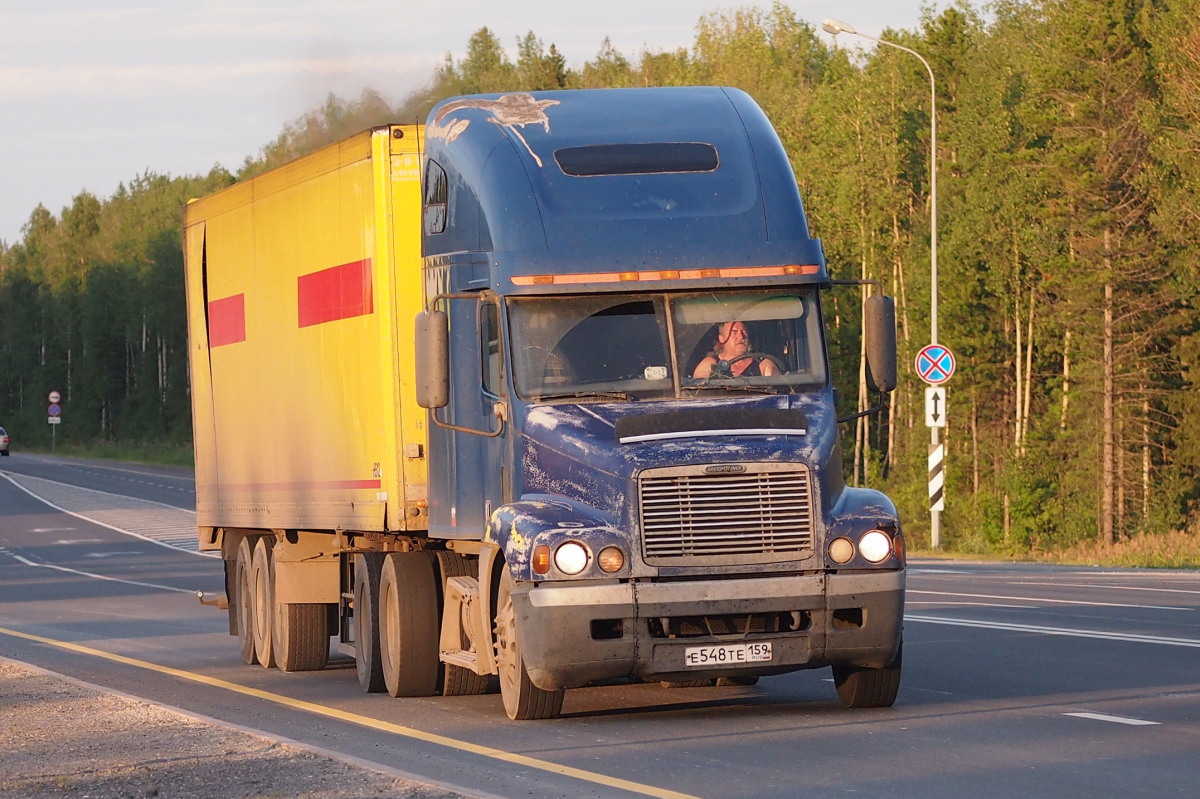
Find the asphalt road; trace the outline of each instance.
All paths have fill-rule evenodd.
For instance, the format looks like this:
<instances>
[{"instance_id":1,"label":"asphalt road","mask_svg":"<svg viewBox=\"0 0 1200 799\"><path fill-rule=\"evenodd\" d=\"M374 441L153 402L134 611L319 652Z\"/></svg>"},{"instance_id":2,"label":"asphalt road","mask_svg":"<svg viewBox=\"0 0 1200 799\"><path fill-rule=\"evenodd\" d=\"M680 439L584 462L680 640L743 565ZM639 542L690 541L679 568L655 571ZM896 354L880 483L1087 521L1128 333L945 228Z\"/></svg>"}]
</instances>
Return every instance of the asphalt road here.
<instances>
[{"instance_id":1,"label":"asphalt road","mask_svg":"<svg viewBox=\"0 0 1200 799\"><path fill-rule=\"evenodd\" d=\"M837 701L827 669L763 679L754 687L670 689L655 685L611 685L568 692L562 719L513 723L504 716L498 695L398 700L359 692L352 661L338 658L322 673L288 674L242 664L222 613L198 605L193 592L221 590L221 563L185 549L190 475L177 470L72 461L16 453L0 462L0 654L96 684L349 755L475 792L506 797L830 797L851 794L899 797L1001 797L1196 796L1200 793L1195 762L1200 750L1200 578L1194 573L920 560L910 563L903 684L895 708L848 712ZM58 511L26 491L51 497ZM83 485L92 492L73 492L61 484ZM160 504L130 503L123 495Z\"/></svg>"}]
</instances>

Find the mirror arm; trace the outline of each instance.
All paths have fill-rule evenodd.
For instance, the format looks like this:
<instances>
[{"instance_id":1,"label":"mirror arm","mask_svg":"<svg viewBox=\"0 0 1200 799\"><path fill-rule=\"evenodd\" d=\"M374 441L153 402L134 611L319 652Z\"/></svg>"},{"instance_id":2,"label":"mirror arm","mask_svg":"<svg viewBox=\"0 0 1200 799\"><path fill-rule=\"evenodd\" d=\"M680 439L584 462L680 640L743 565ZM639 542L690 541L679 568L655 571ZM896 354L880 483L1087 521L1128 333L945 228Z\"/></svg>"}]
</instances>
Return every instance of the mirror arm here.
<instances>
[{"instance_id":1,"label":"mirror arm","mask_svg":"<svg viewBox=\"0 0 1200 799\"><path fill-rule=\"evenodd\" d=\"M880 391L880 403L873 407L844 417L837 418L837 423L839 424L855 420L859 418L877 414L884 410L887 406L883 399L883 393Z\"/></svg>"}]
</instances>

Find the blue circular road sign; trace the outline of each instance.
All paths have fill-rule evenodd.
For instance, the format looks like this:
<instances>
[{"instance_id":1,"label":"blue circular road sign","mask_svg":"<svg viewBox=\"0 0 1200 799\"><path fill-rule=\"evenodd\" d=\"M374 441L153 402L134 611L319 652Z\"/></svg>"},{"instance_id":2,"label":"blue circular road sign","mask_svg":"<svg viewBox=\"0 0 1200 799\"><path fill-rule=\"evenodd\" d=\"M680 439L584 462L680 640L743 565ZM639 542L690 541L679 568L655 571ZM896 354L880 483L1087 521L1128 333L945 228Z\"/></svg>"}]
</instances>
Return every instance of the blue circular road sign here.
<instances>
[{"instance_id":1,"label":"blue circular road sign","mask_svg":"<svg viewBox=\"0 0 1200 799\"><path fill-rule=\"evenodd\" d=\"M916 358L915 364L916 370L921 379L932 385L939 385L948 381L954 373L956 365L954 355L947 346L936 344L931 344L921 349Z\"/></svg>"}]
</instances>

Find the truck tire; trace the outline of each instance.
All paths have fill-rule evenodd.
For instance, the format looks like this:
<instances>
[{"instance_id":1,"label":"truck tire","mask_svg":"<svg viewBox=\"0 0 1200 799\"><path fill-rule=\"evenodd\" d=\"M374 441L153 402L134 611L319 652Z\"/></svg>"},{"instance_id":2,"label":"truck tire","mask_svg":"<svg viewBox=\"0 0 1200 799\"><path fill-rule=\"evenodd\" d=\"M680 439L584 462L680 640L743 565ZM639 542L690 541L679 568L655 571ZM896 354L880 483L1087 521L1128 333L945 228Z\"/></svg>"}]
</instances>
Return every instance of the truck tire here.
<instances>
[{"instance_id":1,"label":"truck tire","mask_svg":"<svg viewBox=\"0 0 1200 799\"><path fill-rule=\"evenodd\" d=\"M258 662L256 654L253 631L254 607L254 598L253 583L251 579L254 537L243 537L239 544L235 565L235 601L238 620L238 637L242 659L250 666Z\"/></svg>"},{"instance_id":2,"label":"truck tire","mask_svg":"<svg viewBox=\"0 0 1200 799\"><path fill-rule=\"evenodd\" d=\"M495 624L496 650L502 699L508 718L515 720L551 719L559 717L566 689L548 691L538 687L531 682L523 660L516 632L516 616L511 594L514 583L507 565L503 566L496 606L497 610Z\"/></svg>"},{"instance_id":3,"label":"truck tire","mask_svg":"<svg viewBox=\"0 0 1200 799\"><path fill-rule=\"evenodd\" d=\"M257 661L266 668L271 668L276 665L273 647L274 595L274 570L272 546L275 540L267 535L259 538L255 544L252 559L251 580L253 603L252 630Z\"/></svg>"},{"instance_id":4,"label":"truck tire","mask_svg":"<svg viewBox=\"0 0 1200 799\"><path fill-rule=\"evenodd\" d=\"M329 644L328 613L326 604L318 603L279 603L274 606L273 641L274 656L280 669L286 672L314 671L323 669L328 662Z\"/></svg>"},{"instance_id":5,"label":"truck tire","mask_svg":"<svg viewBox=\"0 0 1200 799\"><path fill-rule=\"evenodd\" d=\"M440 679L440 692L444 696L478 695L487 693L490 678L488 674L480 675L467 668L451 664L442 664ZM444 588L446 580L450 577L461 576L477 576L478 567L476 560L467 558L455 552L449 551L438 551L437 556L440 569L439 592L439 619L441 618L444 601ZM464 640L461 644L465 646L469 642Z\"/></svg>"},{"instance_id":6,"label":"truck tire","mask_svg":"<svg viewBox=\"0 0 1200 799\"><path fill-rule=\"evenodd\" d=\"M380 653L379 624L379 591L381 574L385 553L379 552L359 553L355 558L354 605L354 629L356 664L359 683L364 692L377 693L386 690Z\"/></svg>"},{"instance_id":7,"label":"truck tire","mask_svg":"<svg viewBox=\"0 0 1200 799\"><path fill-rule=\"evenodd\" d=\"M684 688L710 687L716 684L716 679L701 679L678 681L660 681L661 687L671 689Z\"/></svg>"},{"instance_id":8,"label":"truck tire","mask_svg":"<svg viewBox=\"0 0 1200 799\"><path fill-rule=\"evenodd\" d=\"M901 678L903 641L901 641L893 661L883 668L865 668L835 665L831 668L838 696L846 708L870 708L889 707L893 705L897 696Z\"/></svg>"},{"instance_id":9,"label":"truck tire","mask_svg":"<svg viewBox=\"0 0 1200 799\"><path fill-rule=\"evenodd\" d=\"M759 676L734 676L732 677L725 677L717 678L716 683L716 687L743 686L753 686L758 684Z\"/></svg>"},{"instance_id":10,"label":"truck tire","mask_svg":"<svg viewBox=\"0 0 1200 799\"><path fill-rule=\"evenodd\" d=\"M388 553L383 563L380 582L379 613L379 630L381 661L387 691L394 697L409 696L432 696L436 693L439 668L439 652L436 567L431 553L424 551Z\"/></svg>"}]
</instances>

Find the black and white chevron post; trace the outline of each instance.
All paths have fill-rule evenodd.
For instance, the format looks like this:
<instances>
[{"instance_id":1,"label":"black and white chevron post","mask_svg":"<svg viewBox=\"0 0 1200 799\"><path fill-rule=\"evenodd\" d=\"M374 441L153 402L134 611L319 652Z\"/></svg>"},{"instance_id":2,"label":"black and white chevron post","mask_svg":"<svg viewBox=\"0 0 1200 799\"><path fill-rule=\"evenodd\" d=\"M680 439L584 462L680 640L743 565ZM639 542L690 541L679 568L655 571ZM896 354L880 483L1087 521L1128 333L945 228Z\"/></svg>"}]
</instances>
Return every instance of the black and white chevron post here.
<instances>
[{"instance_id":1,"label":"black and white chevron post","mask_svg":"<svg viewBox=\"0 0 1200 799\"><path fill-rule=\"evenodd\" d=\"M944 467L945 445L941 442L930 447L928 462L928 486L930 507L931 511L939 512L944 510L944 494L945 482Z\"/></svg>"}]
</instances>

